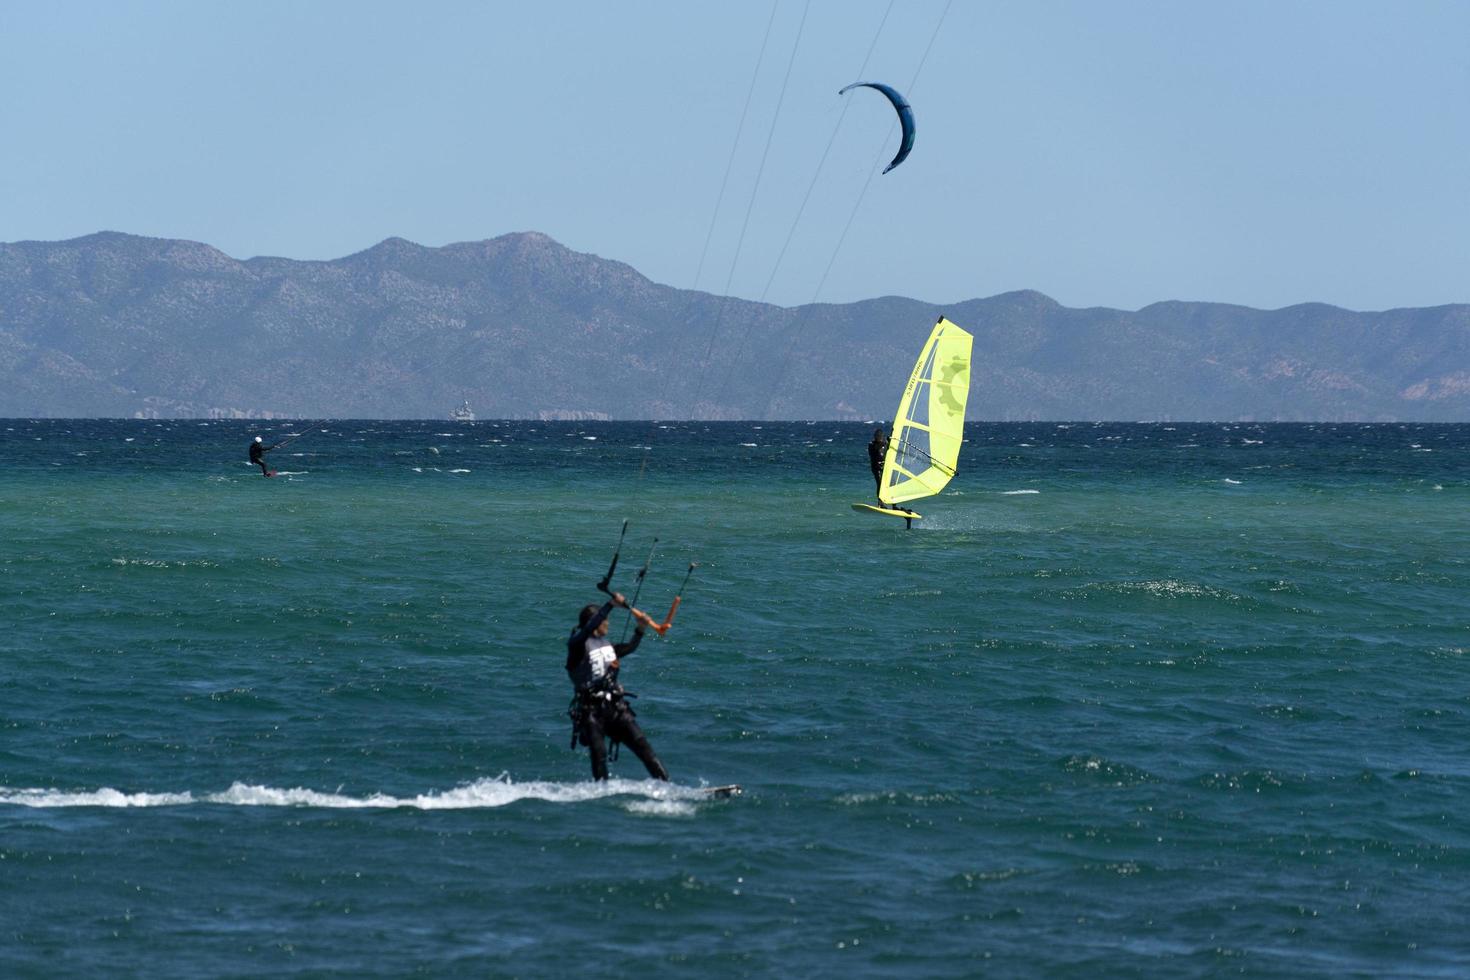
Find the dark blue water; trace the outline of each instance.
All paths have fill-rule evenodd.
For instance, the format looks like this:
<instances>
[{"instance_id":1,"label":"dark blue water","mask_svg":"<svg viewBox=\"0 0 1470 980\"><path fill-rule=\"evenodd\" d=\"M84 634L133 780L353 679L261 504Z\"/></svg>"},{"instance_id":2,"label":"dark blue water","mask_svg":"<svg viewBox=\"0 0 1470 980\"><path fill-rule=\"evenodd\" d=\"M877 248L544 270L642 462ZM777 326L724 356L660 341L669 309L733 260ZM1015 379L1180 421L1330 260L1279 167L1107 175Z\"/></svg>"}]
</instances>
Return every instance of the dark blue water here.
<instances>
[{"instance_id":1,"label":"dark blue water","mask_svg":"<svg viewBox=\"0 0 1470 980\"><path fill-rule=\"evenodd\" d=\"M872 494L864 450L870 424L334 422L267 457L284 474L268 481L243 461L254 422L0 421L0 972L9 975L559 975L575 970L615 976L1465 976L1470 970L1463 920L1470 897L1470 426L971 424L958 478L913 527L849 509ZM655 536L659 541L639 604L662 616L690 561L699 563L672 631L625 660L623 679L675 784L650 783L628 753L601 787L568 744L563 639L606 568L623 518L631 523L616 585L628 592ZM713 800L700 787L734 782L745 795ZM273 421L267 442L297 430Z\"/></svg>"}]
</instances>

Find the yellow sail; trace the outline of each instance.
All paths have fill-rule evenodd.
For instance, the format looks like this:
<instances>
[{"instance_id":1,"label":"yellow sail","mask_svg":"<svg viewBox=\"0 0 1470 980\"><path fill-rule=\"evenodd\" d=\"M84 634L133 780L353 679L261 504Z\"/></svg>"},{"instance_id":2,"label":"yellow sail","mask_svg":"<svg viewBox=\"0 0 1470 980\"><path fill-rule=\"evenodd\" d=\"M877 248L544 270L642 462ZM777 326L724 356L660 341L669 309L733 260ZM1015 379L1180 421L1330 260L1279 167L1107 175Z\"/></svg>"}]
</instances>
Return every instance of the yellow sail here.
<instances>
[{"instance_id":1,"label":"yellow sail","mask_svg":"<svg viewBox=\"0 0 1470 980\"><path fill-rule=\"evenodd\" d=\"M969 387L972 335L941 316L921 351L899 404L881 475L879 498L883 503L896 504L938 494L955 474L962 440L964 416Z\"/></svg>"}]
</instances>

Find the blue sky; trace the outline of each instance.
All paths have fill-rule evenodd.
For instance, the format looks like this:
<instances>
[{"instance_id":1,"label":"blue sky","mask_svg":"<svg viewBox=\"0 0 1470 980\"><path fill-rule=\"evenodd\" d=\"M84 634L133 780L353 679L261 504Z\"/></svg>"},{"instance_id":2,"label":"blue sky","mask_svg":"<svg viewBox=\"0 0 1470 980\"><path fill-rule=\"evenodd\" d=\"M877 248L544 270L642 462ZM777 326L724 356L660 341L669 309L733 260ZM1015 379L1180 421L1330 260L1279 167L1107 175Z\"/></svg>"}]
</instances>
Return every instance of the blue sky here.
<instances>
[{"instance_id":1,"label":"blue sky","mask_svg":"<svg viewBox=\"0 0 1470 980\"><path fill-rule=\"evenodd\" d=\"M899 294L942 304L1017 289L1038 289L1071 306L1139 307L1158 300L1209 300L1272 308L1313 300L1364 310L1470 301L1470 4L1459 2L977 2L934 0L565 3L77 2L0 4L0 241L65 239L104 229L205 241L236 257L336 258L396 235L430 246L536 229L575 249L627 262L657 282L791 305ZM899 141L892 111L876 91L836 92L857 79L885 80L907 93L919 123L915 150L898 170L877 177Z\"/></svg>"}]
</instances>

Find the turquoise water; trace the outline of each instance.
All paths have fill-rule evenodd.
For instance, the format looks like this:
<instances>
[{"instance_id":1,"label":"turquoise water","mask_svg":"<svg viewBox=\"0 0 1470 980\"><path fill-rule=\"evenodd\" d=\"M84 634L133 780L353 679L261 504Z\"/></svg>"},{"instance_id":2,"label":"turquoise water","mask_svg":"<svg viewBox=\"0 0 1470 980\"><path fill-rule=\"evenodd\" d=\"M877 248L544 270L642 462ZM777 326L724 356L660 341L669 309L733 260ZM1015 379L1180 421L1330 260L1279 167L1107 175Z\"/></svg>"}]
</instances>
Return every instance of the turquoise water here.
<instances>
[{"instance_id":1,"label":"turquoise water","mask_svg":"<svg viewBox=\"0 0 1470 980\"><path fill-rule=\"evenodd\" d=\"M0 901L0 973L180 976L256 974L730 976L1464 976L1470 968L1462 915L1470 898L1470 426L971 424L960 475L913 528L848 509L871 494L864 424L337 422L268 456L284 475L267 481L242 460L255 422L0 421ZM654 536L660 539L639 605L661 616L690 561L700 562L672 632L626 659L623 679L675 784L650 784L629 752L604 787L590 783L585 751L569 751L563 639L606 568L623 518L631 522L616 585L629 592ZM745 796L711 800L699 787L733 782ZM265 422L268 441L295 430Z\"/></svg>"}]
</instances>

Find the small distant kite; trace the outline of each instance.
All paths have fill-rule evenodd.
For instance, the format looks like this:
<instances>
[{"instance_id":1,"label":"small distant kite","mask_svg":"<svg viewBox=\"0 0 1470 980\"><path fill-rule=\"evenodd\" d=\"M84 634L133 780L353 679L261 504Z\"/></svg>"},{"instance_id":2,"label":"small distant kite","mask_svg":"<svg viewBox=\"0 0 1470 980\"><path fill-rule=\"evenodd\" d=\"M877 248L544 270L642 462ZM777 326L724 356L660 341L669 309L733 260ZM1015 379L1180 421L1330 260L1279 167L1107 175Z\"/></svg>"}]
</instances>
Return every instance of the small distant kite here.
<instances>
[{"instance_id":1,"label":"small distant kite","mask_svg":"<svg viewBox=\"0 0 1470 980\"><path fill-rule=\"evenodd\" d=\"M859 87L867 87L875 89L887 97L898 114L902 129L901 143L897 154L882 172L886 174L904 161L912 149L915 135L915 123L911 106L897 90L887 84L878 82L859 82L848 85L839 91L840 96L852 89Z\"/></svg>"}]
</instances>

